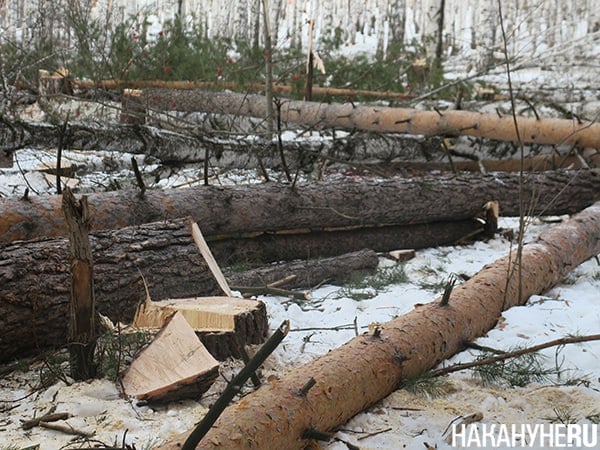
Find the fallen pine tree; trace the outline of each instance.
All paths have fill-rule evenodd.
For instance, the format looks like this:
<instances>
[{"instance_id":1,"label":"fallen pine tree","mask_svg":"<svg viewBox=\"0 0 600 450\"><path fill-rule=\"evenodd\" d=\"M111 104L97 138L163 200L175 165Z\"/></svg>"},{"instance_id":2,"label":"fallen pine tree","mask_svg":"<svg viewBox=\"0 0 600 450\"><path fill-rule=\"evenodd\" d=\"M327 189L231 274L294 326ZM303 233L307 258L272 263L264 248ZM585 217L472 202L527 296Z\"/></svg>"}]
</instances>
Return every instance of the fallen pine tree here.
<instances>
[{"instance_id":1,"label":"fallen pine tree","mask_svg":"<svg viewBox=\"0 0 600 450\"><path fill-rule=\"evenodd\" d=\"M546 291L582 262L600 253L600 203L596 203L567 221L554 227L523 248L520 281L514 255L506 256L485 267L475 276L453 290L445 303L439 298L352 340L343 346L328 353L247 395L227 409L198 444L197 435L185 448L215 449L226 448L259 448L304 449L310 442L311 432L327 432L343 424L356 414L385 397L399 387L403 381L418 376L464 348L464 344L483 335L495 325L502 311L514 306L524 304L530 296ZM189 432L173 438L161 446L161 450L179 450L189 436Z\"/></svg>"},{"instance_id":2,"label":"fallen pine tree","mask_svg":"<svg viewBox=\"0 0 600 450\"><path fill-rule=\"evenodd\" d=\"M166 221L121 229L93 232L90 237L94 261L94 276L97 310L114 321L126 322L132 319L135 307L146 298L145 281L153 299L178 298L221 294L221 291L191 238L186 218L175 221ZM0 245L0 362L66 343L68 304L70 289L69 244L67 238L55 238ZM229 270L228 279L231 284L249 284L261 279L268 283L295 274L300 284L306 287L330 280L341 280L354 273L374 270L378 259L373 251L363 251L335 258L273 265L261 270L256 269L249 272ZM212 248L225 254L229 249L220 250L217 245ZM237 247L243 247L243 243L238 242Z\"/></svg>"},{"instance_id":3,"label":"fallen pine tree","mask_svg":"<svg viewBox=\"0 0 600 450\"><path fill-rule=\"evenodd\" d=\"M460 110L428 111L414 109L356 105L352 103L331 104L283 99L279 107L273 105L271 111L278 111L281 121L319 128L329 127L433 136L474 136L503 141L518 142L513 115L485 114ZM123 97L123 104L153 110L222 113L265 118L269 116L269 106L265 96L230 93L219 93L197 90L148 89L141 91L132 91ZM543 119L522 117L517 117L520 139L525 143L548 144L600 148L600 124L594 122L559 119Z\"/></svg>"},{"instance_id":4,"label":"fallen pine tree","mask_svg":"<svg viewBox=\"0 0 600 450\"><path fill-rule=\"evenodd\" d=\"M285 232L289 234L337 230L341 232L361 228L423 224L469 220L479 214L483 205L492 199L499 202L501 216L519 216L519 174L499 173L484 175L471 173L462 175L434 175L410 178L399 177L382 180L359 179L291 186L277 183L230 186L207 186L174 190L147 190L142 198L136 191L119 191L91 194L88 199L94 229L112 229L138 224L190 216L200 225L207 240L242 238L257 233ZM573 213L584 208L600 198L600 174L597 170L560 171L527 174L523 184L523 200L530 206L529 215ZM60 211L61 196L30 196L27 200L13 197L0 199L0 242L66 235L66 227Z\"/></svg>"}]
</instances>

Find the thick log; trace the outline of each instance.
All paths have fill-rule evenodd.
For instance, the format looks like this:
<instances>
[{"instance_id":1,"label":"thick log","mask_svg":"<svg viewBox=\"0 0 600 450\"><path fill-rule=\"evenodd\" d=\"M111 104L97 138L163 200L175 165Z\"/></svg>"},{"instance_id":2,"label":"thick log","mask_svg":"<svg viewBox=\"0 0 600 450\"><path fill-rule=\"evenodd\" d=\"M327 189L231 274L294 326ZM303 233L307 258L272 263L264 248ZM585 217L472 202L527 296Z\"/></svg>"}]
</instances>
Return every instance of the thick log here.
<instances>
[{"instance_id":1,"label":"thick log","mask_svg":"<svg viewBox=\"0 0 600 450\"><path fill-rule=\"evenodd\" d=\"M307 430L329 431L343 424L353 416L391 393L405 380L419 375L462 349L465 343L483 335L495 325L502 311L516 305L521 305L532 295L542 293L558 282L569 272L585 260L600 253L600 203L596 203L571 219L545 233L535 242L524 246L522 257L522 285L515 274L514 255L502 258L484 268L475 276L452 291L448 305L442 306L439 298L379 327L378 333L369 333L356 337L344 345L290 372L281 379L266 385L226 409L196 448L205 449L264 449L268 448L303 449L310 443L304 436ZM185 433L160 446L161 450L178 450L189 434ZM305 395L299 395L298 390L312 378L317 382Z\"/></svg>"},{"instance_id":2,"label":"thick log","mask_svg":"<svg viewBox=\"0 0 600 450\"><path fill-rule=\"evenodd\" d=\"M362 106L357 106L352 103L336 104L281 100L280 116L283 122L318 128L329 127L433 136L467 136L484 137L496 140L517 142L518 140L512 115L487 114L458 110L449 110L442 112L401 108ZM230 93L215 93L197 90L184 91L161 89L151 89L144 91L140 100L148 109L187 111L214 112L257 117L267 117L268 105L265 96ZM517 118L521 140L525 143L548 144L600 148L600 124L595 122L558 119L540 119L521 116Z\"/></svg>"},{"instance_id":3,"label":"thick log","mask_svg":"<svg viewBox=\"0 0 600 450\"><path fill-rule=\"evenodd\" d=\"M390 225L402 225L467 220L473 218L487 201L496 200L500 203L500 214L506 216L519 215L518 186L518 175L507 173L488 174L442 175L408 178L394 178L382 180L346 180L342 182L316 183L292 187L283 184L271 183L256 185L223 187L213 186L164 191L150 190L141 199L137 192L125 191L91 194L88 198L90 213L94 218L93 229L112 229L132 225L186 216L190 216L198 223L209 242L217 237L243 237L244 233L284 230L324 231ZM524 200L526 204L533 203L530 214L559 214L577 212L600 198L600 172L596 170L560 171L528 174L524 182ZM66 235L66 227L60 213L60 196L30 196L28 201L14 197L0 199L0 242Z\"/></svg>"},{"instance_id":4,"label":"thick log","mask_svg":"<svg viewBox=\"0 0 600 450\"><path fill-rule=\"evenodd\" d=\"M114 321L126 322L132 319L135 307L146 298L142 274L145 278L151 297L157 299L218 295L221 291L192 240L186 218L173 221L164 221L112 231L98 231L91 234L90 240L94 257L95 295L97 310ZM17 242L0 246L0 336L0 362L51 346L64 344L67 331L69 288L69 265L68 240L63 237L35 241ZM413 236L421 237L421 241L430 245L453 242L474 229L473 222L464 221L449 224L419 225L412 227L388 227L379 234L375 228L367 229L362 237L359 230L327 234L323 232L315 236L309 233L298 236L264 235L262 244L258 238L215 241L210 244L219 263L227 262L231 265L247 261L256 262L257 257L272 256L275 260L307 257L329 256L343 252L346 247L356 252L369 244L381 246L389 243L387 250L413 244ZM216 333L202 335L203 342L211 352L224 340ZM240 285L247 278L242 274L230 274L229 282ZM329 274L334 275L335 264L331 264ZM340 246L334 243L339 238Z\"/></svg>"}]
</instances>

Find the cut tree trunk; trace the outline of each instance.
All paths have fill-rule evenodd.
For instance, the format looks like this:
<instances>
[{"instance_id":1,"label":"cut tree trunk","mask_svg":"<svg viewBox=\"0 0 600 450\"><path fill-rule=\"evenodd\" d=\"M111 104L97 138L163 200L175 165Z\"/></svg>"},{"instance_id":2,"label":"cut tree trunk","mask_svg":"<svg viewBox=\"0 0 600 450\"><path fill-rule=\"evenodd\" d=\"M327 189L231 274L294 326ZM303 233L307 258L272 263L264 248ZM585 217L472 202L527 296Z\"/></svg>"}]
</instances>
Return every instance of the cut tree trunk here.
<instances>
[{"instance_id":1,"label":"cut tree trunk","mask_svg":"<svg viewBox=\"0 0 600 450\"><path fill-rule=\"evenodd\" d=\"M542 234L538 240L524 247L522 257L522 284L518 279L514 258L509 255L487 266L472 278L452 291L448 305L442 306L439 298L379 327L378 332L365 334L299 368L293 370L277 381L262 387L226 409L197 447L201 449L235 448L240 449L259 448L304 449L310 443L303 435L310 429L326 432L340 426L356 414L393 392L403 381L421 374L462 349L465 343L483 335L495 325L502 311L516 305L522 305L532 295L546 291L582 262L600 253L600 203L596 203L566 222ZM180 449L189 432L167 441L160 450ZM312 378L317 382L305 395L299 395L298 391Z\"/></svg>"},{"instance_id":2,"label":"cut tree trunk","mask_svg":"<svg viewBox=\"0 0 600 450\"><path fill-rule=\"evenodd\" d=\"M192 328L180 312L176 312L170 316L163 327L148 346L135 358L125 373L122 382L123 387L126 395L133 395L139 400L145 400L149 402L168 402L186 398L198 398L209 389L219 374L219 364L207 350L200 341Z\"/></svg>"},{"instance_id":3,"label":"cut tree trunk","mask_svg":"<svg viewBox=\"0 0 600 450\"><path fill-rule=\"evenodd\" d=\"M132 318L137 305L145 300L144 275L151 296L157 299L215 295L219 295L221 291L192 240L186 218L175 221L165 221L112 231L92 232L90 239L95 263L94 272L96 309L114 321L129 322ZM69 295L69 242L64 237L16 243L0 246L0 361L6 361L18 355L22 356L53 346L62 345L66 342ZM211 244L217 259L229 260L231 247L237 249L240 256L252 257L253 248L261 248L253 239L234 241L219 241ZM294 249L292 245L282 245L285 236L281 236L266 252L280 256L284 252L292 253L295 260L303 252L316 256L321 245L317 239L309 246ZM359 262L340 264L328 260L328 270L323 276L341 278L335 271L337 266L341 270L360 269ZM354 230L351 242L360 249L370 241L379 242L376 231L371 229L371 235L364 239ZM306 263L312 270L300 271L294 266L299 279L309 282L305 287L311 287L313 274L320 261ZM210 351L219 346L221 336L206 334L202 340ZM248 277L242 272L229 274L228 281L235 284L247 283ZM342 247L336 248L332 236L323 236L320 240L339 252ZM408 235L397 229L388 239L405 240ZM433 235L437 242L445 231L441 225ZM285 266L278 265L279 273L290 274ZM453 235L464 232L465 226L458 226ZM368 269L372 264L372 257L363 262ZM244 245L253 246L247 251L243 251ZM234 259L230 264L244 262ZM427 230L429 225L418 226Z\"/></svg>"},{"instance_id":4,"label":"cut tree trunk","mask_svg":"<svg viewBox=\"0 0 600 450\"><path fill-rule=\"evenodd\" d=\"M265 304L259 301L233 297L221 297L204 297L169 299L158 301L146 301L137 309L133 323L134 327L161 328L175 312L180 313L187 321L211 354L216 358L221 360L232 357L240 358L243 354L242 346L263 343L267 335L268 322Z\"/></svg>"},{"instance_id":5,"label":"cut tree trunk","mask_svg":"<svg viewBox=\"0 0 600 450\"><path fill-rule=\"evenodd\" d=\"M273 183L229 187L207 186L166 191L148 190L142 199L135 191L124 191L90 194L88 200L95 229L110 229L172 218L190 216L198 223L209 242L217 239L243 237L254 232L265 233L282 230L309 231L349 230L359 228L403 225L468 220L480 213L482 206L490 200L498 200L502 216L519 216L518 174L502 173L482 175L472 173L464 175L440 175L409 178L394 178L383 180L346 180L342 182L315 183L292 188L288 185ZM527 174L524 184L524 200L526 204L533 203L530 214L564 214L581 210L600 198L600 172L596 170L560 171ZM30 196L28 201L16 197L0 199L0 242L66 235L66 227L60 213L61 196Z\"/></svg>"},{"instance_id":6,"label":"cut tree trunk","mask_svg":"<svg viewBox=\"0 0 600 450\"><path fill-rule=\"evenodd\" d=\"M352 103L340 104L329 104L288 100L282 100L280 111L282 121L317 128L331 127L372 131L425 135L484 137L502 141L518 141L512 115L485 114L456 110L449 110L442 112L401 108L357 106ZM143 92L140 100L147 109L157 110L194 111L220 113L258 117L266 117L269 104L264 96L229 93L214 93L196 90L183 91L160 89L150 89ZM594 122L558 119L541 119L518 116L519 134L524 143L548 144L600 148L600 124ZM132 101L124 96L124 101Z\"/></svg>"}]
</instances>

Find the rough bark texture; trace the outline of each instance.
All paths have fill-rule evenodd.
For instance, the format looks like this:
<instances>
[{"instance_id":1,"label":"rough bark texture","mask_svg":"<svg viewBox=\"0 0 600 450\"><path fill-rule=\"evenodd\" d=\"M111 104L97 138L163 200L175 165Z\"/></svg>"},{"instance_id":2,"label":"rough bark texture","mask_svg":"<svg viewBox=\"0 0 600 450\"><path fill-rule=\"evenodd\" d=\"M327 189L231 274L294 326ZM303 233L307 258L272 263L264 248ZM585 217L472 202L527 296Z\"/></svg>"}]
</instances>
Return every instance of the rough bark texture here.
<instances>
[{"instance_id":1,"label":"rough bark texture","mask_svg":"<svg viewBox=\"0 0 600 450\"><path fill-rule=\"evenodd\" d=\"M281 103L281 121L289 123L295 123L310 127L333 127L381 132L451 136L467 135L505 141L518 141L512 115L505 115L476 113L458 110L451 110L440 112L401 108L357 106L351 103L343 104L330 104L284 100ZM186 111L216 112L266 118L268 104L264 96L229 93L213 93L196 90L181 91L160 89L150 89L143 92L141 101L150 109ZM600 124L586 121L579 123L575 120L551 119L542 119L519 117L518 122L521 139L526 143L565 145L576 145L582 147L600 148Z\"/></svg>"},{"instance_id":2,"label":"rough bark texture","mask_svg":"<svg viewBox=\"0 0 600 450\"><path fill-rule=\"evenodd\" d=\"M221 291L192 240L186 218L109 231L91 233L91 242L95 265L95 294L98 311L116 321L130 321L136 306L145 299L144 276L153 300L198 296L219 295ZM0 246L0 327L3 331L0 337L0 362L50 346L64 344L66 338L69 297L69 264L68 241L62 237L37 241L19 242ZM419 242L428 246L454 242L477 227L472 220L454 223L403 227L389 227L380 231L373 229L336 233L304 234L299 236L265 235L261 238L215 241L209 243L217 260L223 265L232 265L247 261L257 262L258 257L271 257L268 261L337 255L349 248L353 251L359 250L370 244L377 246L389 245L385 250L407 247ZM341 278L337 270L356 269L372 260L372 255L365 263L349 262L342 264L332 260L326 260L327 268L321 273L321 277ZM219 355L229 352L238 355L230 338L216 334L202 335L202 342L212 351L219 345L228 344ZM322 264L317 260L306 264L313 269L298 270L299 281L306 282L305 287L311 287ZM228 281L234 284L244 284L249 279L242 273L230 273ZM273 275L263 272L265 279Z\"/></svg>"},{"instance_id":3,"label":"rough bark texture","mask_svg":"<svg viewBox=\"0 0 600 450\"><path fill-rule=\"evenodd\" d=\"M121 191L89 195L90 214L94 217L93 229L108 229L187 216L193 217L209 241L218 236L229 235L233 237L250 232L266 232L289 229L313 231L372 226L417 224L470 219L480 212L482 206L490 200L497 200L500 205L500 214L505 216L518 215L518 174L495 173L489 175L469 174L456 176L444 175L378 180L346 180L342 182L316 183L292 188L288 185L269 183L257 185L222 187L214 186L164 191L147 191L142 199L133 191ZM524 197L526 204L534 202L531 214L554 214L571 213L582 209L600 198L600 171L562 171L528 174L524 184ZM0 198L0 242L66 235L66 227L60 213L60 196L37 196L25 201L20 198Z\"/></svg>"},{"instance_id":4,"label":"rough bark texture","mask_svg":"<svg viewBox=\"0 0 600 450\"><path fill-rule=\"evenodd\" d=\"M70 253L71 291L69 306L69 348L71 375L75 380L85 380L91 378L95 375L94 355L97 337L95 324L96 320L93 267L93 259L89 239L89 227L90 219L88 209L87 199L84 195L80 200L76 200L70 189L64 191L62 207L69 230Z\"/></svg>"},{"instance_id":5,"label":"rough bark texture","mask_svg":"<svg viewBox=\"0 0 600 450\"><path fill-rule=\"evenodd\" d=\"M163 81L164 80L138 80L134 81L118 80L102 80L98 81L88 80L72 80L72 87L76 89L92 89L97 88L110 90L126 88L139 89L154 88L183 90L200 89L219 90L217 91L228 90L248 92L263 92L265 89L265 83L249 83L243 84L232 82ZM314 95L353 97L359 96L382 99L403 100L413 97L408 94L398 92L335 88L317 86L313 86L312 91ZM273 84L272 88L274 93L279 94L285 94L300 93L300 91L295 85Z\"/></svg>"},{"instance_id":6,"label":"rough bark texture","mask_svg":"<svg viewBox=\"0 0 600 450\"><path fill-rule=\"evenodd\" d=\"M260 267L240 272L226 272L227 279L234 285L251 286L264 286L293 275L295 277L284 285L288 289L303 287L312 287L324 282L335 283L340 283L348 280L355 276L375 272L379 260L375 251L365 249L350 253L346 253L335 257L300 260Z\"/></svg>"},{"instance_id":7,"label":"rough bark texture","mask_svg":"<svg viewBox=\"0 0 600 450\"><path fill-rule=\"evenodd\" d=\"M324 432L343 424L353 416L383 398L398 387L404 379L419 375L462 349L464 344L482 335L494 326L502 310L524 303L529 296L544 292L580 263L600 252L600 203L596 203L570 220L547 231L534 243L526 245L523 251L523 265L522 291L519 297L519 285L510 257L505 257L483 268L475 277L453 289L448 306L439 306L439 299L382 325L380 335L364 334L308 364L293 370L281 379L266 385L226 409L214 426L196 448L205 449L265 449L270 448L303 449L310 443L301 437L310 427ZM180 448L188 433L164 443L160 450L174 450ZM303 397L296 393L312 376L317 384Z\"/></svg>"},{"instance_id":8,"label":"rough bark texture","mask_svg":"<svg viewBox=\"0 0 600 450\"><path fill-rule=\"evenodd\" d=\"M132 317L137 304L145 298L144 288L140 273L145 277L152 298L186 297L218 291L217 286L191 239L187 225L184 220L177 222L165 222L147 226L133 227L111 232L98 232L91 235L90 239L94 261L95 294L97 311L114 320L129 321ZM69 243L66 238L26 242L18 242L4 246L0 250L0 352L0 360L4 361L55 345L62 345L66 342L70 291L69 270Z\"/></svg>"}]
</instances>

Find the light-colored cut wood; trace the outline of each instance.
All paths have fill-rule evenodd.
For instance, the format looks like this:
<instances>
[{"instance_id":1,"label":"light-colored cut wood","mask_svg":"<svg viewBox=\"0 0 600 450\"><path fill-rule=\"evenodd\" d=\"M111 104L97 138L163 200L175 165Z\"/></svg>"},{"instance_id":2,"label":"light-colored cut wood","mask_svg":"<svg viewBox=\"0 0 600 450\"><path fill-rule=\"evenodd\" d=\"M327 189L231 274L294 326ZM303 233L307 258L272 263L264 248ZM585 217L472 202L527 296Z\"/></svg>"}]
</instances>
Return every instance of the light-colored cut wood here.
<instances>
[{"instance_id":1,"label":"light-colored cut wood","mask_svg":"<svg viewBox=\"0 0 600 450\"><path fill-rule=\"evenodd\" d=\"M196 244L217 282L225 294L229 297L233 297L233 294L223 274L201 232L201 231L196 222L190 219L190 224L192 236Z\"/></svg>"},{"instance_id":2,"label":"light-colored cut wood","mask_svg":"<svg viewBox=\"0 0 600 450\"><path fill-rule=\"evenodd\" d=\"M154 339L149 346L144 349L132 363L123 378L123 384L126 394L134 396L141 400L156 401L169 401L179 398L188 397L198 397L210 387L217 376L219 364L206 349L181 313L175 312Z\"/></svg>"},{"instance_id":3,"label":"light-colored cut wood","mask_svg":"<svg viewBox=\"0 0 600 450\"><path fill-rule=\"evenodd\" d=\"M393 259L399 262L409 260L415 257L415 250L413 249L404 249L400 250L395 250L388 252L388 255Z\"/></svg>"},{"instance_id":4,"label":"light-colored cut wood","mask_svg":"<svg viewBox=\"0 0 600 450\"><path fill-rule=\"evenodd\" d=\"M246 313L256 308L259 302L251 300L233 297L197 297L199 298L176 299L170 299L154 302L155 301L146 302L137 309L133 325L137 327L161 327L172 314L177 311L186 319L194 331L203 332L235 332L235 316Z\"/></svg>"}]
</instances>

